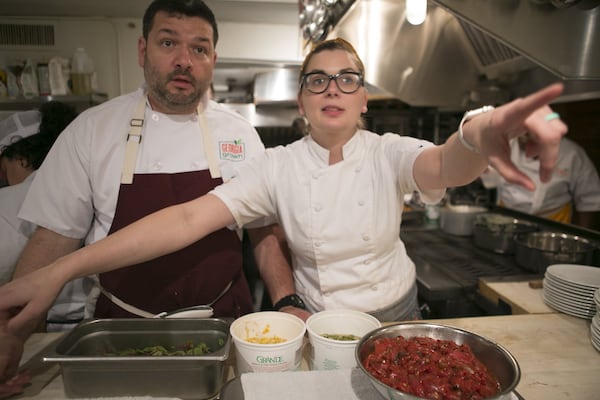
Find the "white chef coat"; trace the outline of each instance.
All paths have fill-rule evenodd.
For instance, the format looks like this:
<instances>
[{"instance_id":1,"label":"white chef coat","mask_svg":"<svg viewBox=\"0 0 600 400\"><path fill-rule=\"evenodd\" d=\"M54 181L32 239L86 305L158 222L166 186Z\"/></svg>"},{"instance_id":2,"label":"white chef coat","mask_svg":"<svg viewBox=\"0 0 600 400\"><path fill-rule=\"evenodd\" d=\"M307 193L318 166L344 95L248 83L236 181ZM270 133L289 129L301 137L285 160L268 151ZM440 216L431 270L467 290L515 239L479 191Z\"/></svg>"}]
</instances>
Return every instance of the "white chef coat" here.
<instances>
[{"instance_id":1,"label":"white chef coat","mask_svg":"<svg viewBox=\"0 0 600 400\"><path fill-rule=\"evenodd\" d=\"M35 170L22 182L18 184L1 188L0 193L0 255L0 285L11 280L18 259L28 240L36 229L36 225L17 218L17 213L34 178ZM77 320L83 318L86 299L91 286L91 281L86 279L77 279L66 284L47 314L47 319L56 321ZM73 328L76 324L63 324L59 323L47 326L48 331L60 331Z\"/></svg>"},{"instance_id":2,"label":"white chef coat","mask_svg":"<svg viewBox=\"0 0 600 400\"><path fill-rule=\"evenodd\" d=\"M520 186L507 182L503 178L498 189L498 200L503 206L526 213L539 214L557 210L571 202L577 211L582 212L600 211L600 180L597 170L583 148L567 138L563 138L560 144L559 156L550 181L542 184L539 178L539 160L526 157L524 151L520 150L517 139L511 142L511 159L519 169L532 179L536 186L535 192L531 192Z\"/></svg>"},{"instance_id":3,"label":"white chef coat","mask_svg":"<svg viewBox=\"0 0 600 400\"><path fill-rule=\"evenodd\" d=\"M240 227L260 216L277 216L285 232L291 250L296 291L303 297L309 310L313 312L325 309L348 308L364 311L371 311L384 308L399 300L414 285L416 277L414 264L409 258L399 236L404 194L418 190L412 174L415 159L425 147L433 144L418 139L391 134L379 135L360 129L343 148L343 161L332 165L328 164L329 152L307 136L285 147L267 149L265 156L251 162L230 182L216 188L211 192L224 201ZM421 194L424 201L435 203L444 195L443 189Z\"/></svg>"},{"instance_id":4,"label":"white chef coat","mask_svg":"<svg viewBox=\"0 0 600 400\"><path fill-rule=\"evenodd\" d=\"M136 91L116 98L82 112L61 134L40 168L22 207L19 213L19 217L71 238L84 238L87 245L105 237L111 226L117 202L127 134L134 109L144 94L141 88ZM168 115L153 111L147 104L142 138L138 154L135 173L171 173L204 170L208 168L197 115ZM236 171L234 167L263 152L264 147L256 131L250 123L238 114L214 102L205 100L205 116L207 125L213 136L214 147L224 180L230 179Z\"/></svg>"},{"instance_id":5,"label":"white chef coat","mask_svg":"<svg viewBox=\"0 0 600 400\"><path fill-rule=\"evenodd\" d=\"M34 177L35 172L27 177L23 182L13 185L0 188L0 285L6 283L12 279L16 263L22 250L36 227L35 225L17 218L17 213Z\"/></svg>"}]
</instances>

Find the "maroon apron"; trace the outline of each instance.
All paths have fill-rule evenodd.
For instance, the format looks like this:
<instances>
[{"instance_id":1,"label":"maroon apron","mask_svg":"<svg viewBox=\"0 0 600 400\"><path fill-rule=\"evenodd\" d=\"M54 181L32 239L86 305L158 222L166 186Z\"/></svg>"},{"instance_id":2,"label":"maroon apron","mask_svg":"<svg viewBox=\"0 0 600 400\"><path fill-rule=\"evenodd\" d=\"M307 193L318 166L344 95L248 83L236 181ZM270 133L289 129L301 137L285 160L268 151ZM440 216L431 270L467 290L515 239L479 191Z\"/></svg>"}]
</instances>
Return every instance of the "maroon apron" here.
<instances>
[{"instance_id":1,"label":"maroon apron","mask_svg":"<svg viewBox=\"0 0 600 400\"><path fill-rule=\"evenodd\" d=\"M226 288L231 281L231 288L212 305L215 317L236 317L251 312L253 308L251 294L243 271L241 243L235 231L224 228L176 252L139 264L100 274L99 279L103 289L129 305L153 314L185 307L207 304L216 299ZM168 174L135 174L132 184L121 184L115 214L109 233L110 234L160 209L191 200L205 194L224 181L220 178L212 178L209 170ZM138 317L111 301L105 294L101 293L98 299L94 316L98 318L115 318Z\"/></svg>"}]
</instances>

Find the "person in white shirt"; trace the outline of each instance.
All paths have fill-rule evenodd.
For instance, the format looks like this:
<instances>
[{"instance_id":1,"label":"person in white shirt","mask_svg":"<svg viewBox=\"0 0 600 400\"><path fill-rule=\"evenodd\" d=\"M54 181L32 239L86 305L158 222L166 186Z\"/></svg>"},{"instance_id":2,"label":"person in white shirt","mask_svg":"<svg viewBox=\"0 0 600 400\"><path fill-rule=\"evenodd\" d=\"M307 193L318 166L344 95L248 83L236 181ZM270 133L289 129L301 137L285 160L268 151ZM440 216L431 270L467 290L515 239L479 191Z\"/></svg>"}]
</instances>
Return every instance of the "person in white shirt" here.
<instances>
[{"instance_id":1,"label":"person in white shirt","mask_svg":"<svg viewBox=\"0 0 600 400\"><path fill-rule=\"evenodd\" d=\"M2 256L0 260L0 285L11 280L17 260L28 239L35 229L35 225L19 220L17 214L38 166L34 167L32 159L38 151L32 151L25 140L38 132L41 117L39 110L31 110L12 114L0 123L0 180L7 185L0 188L0 252ZM49 149L49 146L43 154L45 155Z\"/></svg>"},{"instance_id":2,"label":"person in white shirt","mask_svg":"<svg viewBox=\"0 0 600 400\"><path fill-rule=\"evenodd\" d=\"M142 20L142 35L138 40L138 62L144 71L145 82L139 90L115 98L82 112L59 137L35 177L18 216L38 226L17 262L13 281L36 275L43 266L123 229L135 221L158 210L189 201L202 195L234 176L236 168L264 152L264 146L252 124L236 113L209 99L209 91L217 58L218 29L214 12L201 0L153 0L147 8ZM242 245L237 230L222 228L169 254L140 259L121 270L105 271L95 276L97 284L88 299L85 318L122 318L149 317L187 307L210 304L215 317L236 317L253 311L253 300L243 268ZM262 220L247 229L258 265L262 263L288 263L281 246L283 240L270 220ZM30 323L27 328L14 330L0 321L0 383L14 374L23 349L13 344L24 341L38 324ZM173 239L167 234L161 240L167 244Z\"/></svg>"},{"instance_id":3,"label":"person in white shirt","mask_svg":"<svg viewBox=\"0 0 600 400\"><path fill-rule=\"evenodd\" d=\"M511 159L517 168L521 169L536 185L536 190L530 191L501 178L497 187L499 205L522 212L532 214L564 223L570 223L596 230L600 230L600 178L594 165L583 148L568 138L563 138L560 143L560 148L555 168L550 181L543 183L539 181L539 160L535 157L528 156L525 150L527 144L526 140L512 140L511 145Z\"/></svg>"},{"instance_id":4,"label":"person in white shirt","mask_svg":"<svg viewBox=\"0 0 600 400\"><path fill-rule=\"evenodd\" d=\"M563 85L556 84L496 108L486 108L469 113L445 144L435 146L417 139L390 134L379 136L358 127L361 114L367 109L367 94L364 84L364 67L351 44L339 38L319 43L307 56L302 66L298 96L299 110L309 121L309 135L287 146L268 149L264 155L251 161L230 181L199 198L155 213L95 243L69 255L0 289L0 316L17 307L24 307L4 323L15 332L24 329L51 300L64 282L79 276L113 270L178 249L217 229L234 224L241 226L260 217L275 216L284 230L293 256L293 271L288 267L268 274L274 281L265 280L269 288L275 280L293 296L305 295L306 304L290 297L290 303L279 310L307 317L310 312L328 308L349 307L372 312L383 319L411 318L415 313L415 271L398 236L404 195L417 189L426 201L436 202L448 187L463 185L477 178L490 162L503 176L532 188L533 182L510 164L508 144L511 139L527 132L539 143L537 150L542 163L542 181L548 180L555 161L559 139L568 129L560 119L544 120L552 111L548 104L562 93Z\"/></svg>"},{"instance_id":5,"label":"person in white shirt","mask_svg":"<svg viewBox=\"0 0 600 400\"><path fill-rule=\"evenodd\" d=\"M9 185L0 189L0 260L0 285L11 280L18 257L36 228L35 224L19 219L17 215L37 170L59 134L77 115L75 108L67 104L56 101L51 101L40 106L39 111L35 110L14 114L10 119L20 121L12 132L2 132L4 145L0 145L0 175L6 178ZM90 279L80 278L67 284L47 313L44 329L49 332L70 330L83 319L85 302L91 286ZM21 124L23 120L30 121L26 128ZM7 127L14 124L0 123L0 127Z\"/></svg>"}]
</instances>

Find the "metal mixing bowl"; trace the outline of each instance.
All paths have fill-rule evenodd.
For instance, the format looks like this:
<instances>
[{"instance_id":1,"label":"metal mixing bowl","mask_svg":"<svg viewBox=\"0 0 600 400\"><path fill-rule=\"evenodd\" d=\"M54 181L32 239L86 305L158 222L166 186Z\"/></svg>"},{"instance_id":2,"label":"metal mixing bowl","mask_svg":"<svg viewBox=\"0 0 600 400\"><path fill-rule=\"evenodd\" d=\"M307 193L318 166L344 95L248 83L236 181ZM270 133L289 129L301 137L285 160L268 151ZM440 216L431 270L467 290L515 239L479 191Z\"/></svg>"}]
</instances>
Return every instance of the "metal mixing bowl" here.
<instances>
[{"instance_id":1,"label":"metal mixing bowl","mask_svg":"<svg viewBox=\"0 0 600 400\"><path fill-rule=\"evenodd\" d=\"M488 399L512 399L512 394L520 380L520 368L515 358L503 347L483 337L467 331L439 324L412 322L408 323L398 323L373 330L362 338L357 345L355 355L360 369L369 379L372 384L385 399L394 400L417 400L421 398L397 390L381 382L365 369L363 361L373 350L375 340L379 338L403 336L406 338L420 336L441 340L451 340L460 345L465 344L469 346L475 355L499 381L502 390L495 396Z\"/></svg>"},{"instance_id":2,"label":"metal mixing bowl","mask_svg":"<svg viewBox=\"0 0 600 400\"><path fill-rule=\"evenodd\" d=\"M554 264L575 264L590 265L593 261L595 247L591 242L584 238L578 236L556 232L531 232L519 234L515 237L515 259L518 265L528 270L541 274L545 273L548 266Z\"/></svg>"},{"instance_id":3,"label":"metal mixing bowl","mask_svg":"<svg viewBox=\"0 0 600 400\"><path fill-rule=\"evenodd\" d=\"M502 254L510 254L514 253L515 244L514 242L516 235L523 233L533 232L539 229L536 224L500 214L492 213L484 213L476 216L475 222L473 226L474 242L479 247Z\"/></svg>"}]
</instances>

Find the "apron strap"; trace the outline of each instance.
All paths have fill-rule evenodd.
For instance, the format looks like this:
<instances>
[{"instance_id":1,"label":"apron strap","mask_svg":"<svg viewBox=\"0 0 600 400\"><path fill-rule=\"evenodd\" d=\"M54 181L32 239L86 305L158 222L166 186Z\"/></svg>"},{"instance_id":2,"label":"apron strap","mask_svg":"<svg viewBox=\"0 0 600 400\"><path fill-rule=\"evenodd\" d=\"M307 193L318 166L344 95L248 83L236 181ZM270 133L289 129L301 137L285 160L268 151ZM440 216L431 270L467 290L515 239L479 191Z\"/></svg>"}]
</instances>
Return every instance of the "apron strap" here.
<instances>
[{"instance_id":1,"label":"apron strap","mask_svg":"<svg viewBox=\"0 0 600 400\"><path fill-rule=\"evenodd\" d=\"M98 282L98 286L101 292L112 302L124 310L132 314L145 318L154 318L156 314L153 314L146 311L140 309L123 301L108 291Z\"/></svg>"},{"instance_id":2,"label":"apron strap","mask_svg":"<svg viewBox=\"0 0 600 400\"><path fill-rule=\"evenodd\" d=\"M163 312L156 314L150 313L125 302L116 296L105 289L98 281L97 284L101 292L112 302L119 307L128 312L137 316L145 318L160 318L172 313L173 312ZM233 284L233 280L231 280L225 287L217 296L217 297L210 302L206 306L210 307L223 297L231 288ZM186 307L186 309L194 308L194 306L190 307Z\"/></svg>"},{"instance_id":3,"label":"apron strap","mask_svg":"<svg viewBox=\"0 0 600 400\"><path fill-rule=\"evenodd\" d=\"M211 177L214 179L221 178L221 174L220 169L218 163L216 159L215 152L211 150L214 149L214 144L211 133L207 126L204 114L200 103L197 109L199 123L203 141L203 143Z\"/></svg>"},{"instance_id":4,"label":"apron strap","mask_svg":"<svg viewBox=\"0 0 600 400\"><path fill-rule=\"evenodd\" d=\"M141 143L145 112L146 102L146 97L144 96L140 101L136 107L133 117L130 121L130 126L127 138L127 142L124 163L121 178L121 184L131 184L133 181L133 177L135 169L139 144Z\"/></svg>"},{"instance_id":5,"label":"apron strap","mask_svg":"<svg viewBox=\"0 0 600 400\"><path fill-rule=\"evenodd\" d=\"M132 119L130 121L130 126L127 138L127 142L124 163L121 178L121 184L132 184L134 175L138 151L142 138L146 104L146 96L144 96L137 105ZM213 179L221 178L221 174L218 162L214 150L214 142L210 130L208 129L203 110L202 102L200 102L197 109L198 120L210 173Z\"/></svg>"}]
</instances>

